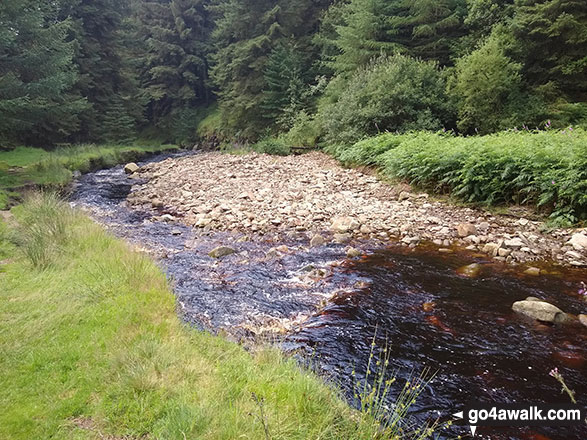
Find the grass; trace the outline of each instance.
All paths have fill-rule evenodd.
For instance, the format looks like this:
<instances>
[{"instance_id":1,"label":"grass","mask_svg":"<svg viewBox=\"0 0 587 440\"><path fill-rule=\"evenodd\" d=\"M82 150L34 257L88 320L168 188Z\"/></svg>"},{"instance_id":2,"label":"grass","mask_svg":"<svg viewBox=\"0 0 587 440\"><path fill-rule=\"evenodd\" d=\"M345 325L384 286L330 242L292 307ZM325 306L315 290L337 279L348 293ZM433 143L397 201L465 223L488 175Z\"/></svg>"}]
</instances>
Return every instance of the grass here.
<instances>
[{"instance_id":1,"label":"grass","mask_svg":"<svg viewBox=\"0 0 587 440\"><path fill-rule=\"evenodd\" d=\"M177 318L175 300L165 277L147 256L133 251L124 243L108 235L102 228L51 195L37 195L12 210L18 225L0 227L0 255L11 255L11 262L0 263L0 405L0 438L11 439L197 439L382 439L399 438L397 434L385 429L369 414L357 412L346 405L337 391L275 349L260 348L251 352L222 338L188 328Z\"/></svg>"},{"instance_id":2,"label":"grass","mask_svg":"<svg viewBox=\"0 0 587 440\"><path fill-rule=\"evenodd\" d=\"M12 201L20 198L24 189L29 187L58 188L65 186L72 180L74 171L86 172L99 168L113 166L119 163L136 160L148 154L177 148L171 145L157 146L137 146L82 145L58 149L50 152L39 148L21 147L6 151L0 151L0 209L6 209Z\"/></svg>"},{"instance_id":3,"label":"grass","mask_svg":"<svg viewBox=\"0 0 587 440\"><path fill-rule=\"evenodd\" d=\"M350 147L339 146L330 150L344 164L375 166L385 177L400 179L432 192L449 194L458 200L490 206L517 204L530 206L549 215L552 226L566 226L587 221L587 131L567 129L563 131L510 131L485 136L463 137L445 133L418 132L401 135L388 133L359 142Z\"/></svg>"}]
</instances>

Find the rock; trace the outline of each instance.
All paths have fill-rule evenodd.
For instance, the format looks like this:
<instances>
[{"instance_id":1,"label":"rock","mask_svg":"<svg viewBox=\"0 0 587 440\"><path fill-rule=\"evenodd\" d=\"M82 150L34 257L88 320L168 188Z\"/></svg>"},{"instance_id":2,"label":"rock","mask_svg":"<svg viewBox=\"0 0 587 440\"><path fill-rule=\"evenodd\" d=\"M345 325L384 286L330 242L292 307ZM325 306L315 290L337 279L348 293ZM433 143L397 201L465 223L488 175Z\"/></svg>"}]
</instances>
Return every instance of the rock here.
<instances>
[{"instance_id":1,"label":"rock","mask_svg":"<svg viewBox=\"0 0 587 440\"><path fill-rule=\"evenodd\" d=\"M160 208L164 207L164 203L161 200L157 199L153 199L151 202L152 207L155 208Z\"/></svg>"},{"instance_id":2,"label":"rock","mask_svg":"<svg viewBox=\"0 0 587 440\"><path fill-rule=\"evenodd\" d=\"M439 248L438 251L440 253L447 254L451 254L455 252L451 249L445 248Z\"/></svg>"},{"instance_id":3,"label":"rock","mask_svg":"<svg viewBox=\"0 0 587 440\"><path fill-rule=\"evenodd\" d=\"M399 193L398 199L400 202L406 200L410 199L412 196L409 192L403 191Z\"/></svg>"},{"instance_id":4,"label":"rock","mask_svg":"<svg viewBox=\"0 0 587 440\"><path fill-rule=\"evenodd\" d=\"M359 250L351 247L347 249L346 254L348 258L354 258L359 256L363 253Z\"/></svg>"},{"instance_id":5,"label":"rock","mask_svg":"<svg viewBox=\"0 0 587 440\"><path fill-rule=\"evenodd\" d=\"M571 245L575 250L579 251L583 250L587 250L587 235L586 235L582 233L575 233L572 237L567 243Z\"/></svg>"},{"instance_id":6,"label":"rock","mask_svg":"<svg viewBox=\"0 0 587 440\"><path fill-rule=\"evenodd\" d=\"M226 256L234 254L237 251L232 248L223 246L221 246L212 250L208 255L213 258L218 259L222 258Z\"/></svg>"},{"instance_id":7,"label":"rock","mask_svg":"<svg viewBox=\"0 0 587 440\"><path fill-rule=\"evenodd\" d=\"M533 267L528 267L523 273L527 275L534 276L540 276L541 271L539 268Z\"/></svg>"},{"instance_id":8,"label":"rock","mask_svg":"<svg viewBox=\"0 0 587 440\"><path fill-rule=\"evenodd\" d=\"M528 219L522 218L520 219L519 219L517 223L522 226L524 226L528 225L529 221Z\"/></svg>"},{"instance_id":9,"label":"rock","mask_svg":"<svg viewBox=\"0 0 587 440\"><path fill-rule=\"evenodd\" d=\"M127 174L132 174L138 172L140 168L136 163L128 163L124 168L124 172Z\"/></svg>"},{"instance_id":10,"label":"rock","mask_svg":"<svg viewBox=\"0 0 587 440\"><path fill-rule=\"evenodd\" d=\"M159 218L161 219L159 220L166 222L171 222L175 221L175 217L169 214L165 214Z\"/></svg>"},{"instance_id":11,"label":"rock","mask_svg":"<svg viewBox=\"0 0 587 440\"><path fill-rule=\"evenodd\" d=\"M579 317L578 318L580 323L587 327L587 314L581 314L577 316Z\"/></svg>"},{"instance_id":12,"label":"rock","mask_svg":"<svg viewBox=\"0 0 587 440\"><path fill-rule=\"evenodd\" d=\"M457 226L457 232L459 237L463 238L471 235L475 235L477 234L477 230L475 226L475 225L468 223L462 223Z\"/></svg>"},{"instance_id":13,"label":"rock","mask_svg":"<svg viewBox=\"0 0 587 440\"><path fill-rule=\"evenodd\" d=\"M477 228L480 232L487 233L491 226L490 225L488 222L481 222L477 227Z\"/></svg>"},{"instance_id":14,"label":"rock","mask_svg":"<svg viewBox=\"0 0 587 440\"><path fill-rule=\"evenodd\" d=\"M469 265L458 268L456 272L460 275L469 278L476 278L481 272L481 265L477 263L474 263Z\"/></svg>"},{"instance_id":15,"label":"rock","mask_svg":"<svg viewBox=\"0 0 587 440\"><path fill-rule=\"evenodd\" d=\"M520 238L516 237L514 238L509 240L505 240L504 243L505 246L511 248L520 248L524 246L524 243Z\"/></svg>"},{"instance_id":16,"label":"rock","mask_svg":"<svg viewBox=\"0 0 587 440\"><path fill-rule=\"evenodd\" d=\"M492 256L497 256L500 248L500 245L496 243L486 243L482 250L483 252Z\"/></svg>"},{"instance_id":17,"label":"rock","mask_svg":"<svg viewBox=\"0 0 587 440\"><path fill-rule=\"evenodd\" d=\"M182 231L179 229L173 229L171 232L171 234L176 236L181 235L182 235Z\"/></svg>"},{"instance_id":18,"label":"rock","mask_svg":"<svg viewBox=\"0 0 587 440\"><path fill-rule=\"evenodd\" d=\"M510 249L509 249L502 248L498 249L498 255L502 257L508 257L512 252L512 250Z\"/></svg>"},{"instance_id":19,"label":"rock","mask_svg":"<svg viewBox=\"0 0 587 440\"><path fill-rule=\"evenodd\" d=\"M322 236L318 234L317 234L313 236L310 242L310 246L313 247L315 247L323 245L325 242L326 244L326 239Z\"/></svg>"},{"instance_id":20,"label":"rock","mask_svg":"<svg viewBox=\"0 0 587 440\"><path fill-rule=\"evenodd\" d=\"M541 300L536 300L536 298L527 298L527 300L515 302L512 307L514 311L540 321L554 323L563 323L569 320L568 316L561 310L557 307L551 304Z\"/></svg>"},{"instance_id":21,"label":"rock","mask_svg":"<svg viewBox=\"0 0 587 440\"><path fill-rule=\"evenodd\" d=\"M573 251L567 251L565 254L565 256L578 260L580 260L582 257L582 255L577 252Z\"/></svg>"},{"instance_id":22,"label":"rock","mask_svg":"<svg viewBox=\"0 0 587 440\"><path fill-rule=\"evenodd\" d=\"M344 217L335 217L332 222L331 226L331 230L336 233L344 233L355 230L360 228L360 223L352 217L342 216Z\"/></svg>"},{"instance_id":23,"label":"rock","mask_svg":"<svg viewBox=\"0 0 587 440\"><path fill-rule=\"evenodd\" d=\"M436 304L433 302L425 302L427 303L423 303L422 308L424 312L432 312L435 308Z\"/></svg>"},{"instance_id":24,"label":"rock","mask_svg":"<svg viewBox=\"0 0 587 440\"><path fill-rule=\"evenodd\" d=\"M351 239L352 237L351 235L347 233L348 234L334 234L333 239L335 243L342 244L348 243Z\"/></svg>"}]
</instances>

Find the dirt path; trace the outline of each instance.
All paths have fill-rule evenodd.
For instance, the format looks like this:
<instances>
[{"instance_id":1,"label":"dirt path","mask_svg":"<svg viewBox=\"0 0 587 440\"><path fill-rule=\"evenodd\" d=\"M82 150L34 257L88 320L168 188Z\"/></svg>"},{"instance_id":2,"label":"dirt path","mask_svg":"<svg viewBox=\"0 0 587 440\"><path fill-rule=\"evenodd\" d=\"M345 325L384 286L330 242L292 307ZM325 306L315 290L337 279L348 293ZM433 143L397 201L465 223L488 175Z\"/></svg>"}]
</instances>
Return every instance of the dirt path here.
<instances>
[{"instance_id":1,"label":"dirt path","mask_svg":"<svg viewBox=\"0 0 587 440\"><path fill-rule=\"evenodd\" d=\"M421 244L433 242L440 252L451 252L453 247L464 247L473 252L488 254L499 260L513 263L551 260L566 265L587 266L587 230L559 230L542 233L542 222L497 215L481 210L459 207L429 198L427 194L410 193L403 185L391 186L357 170L343 168L329 156L317 152L299 156L278 157L254 154L237 156L217 153L206 153L149 164L132 177L148 178L148 183L141 185L129 197L129 204L136 208L154 210L168 221L177 222L204 230L235 230L260 234L305 235L314 246L330 240L345 244L361 238L400 242L406 246L415 247Z\"/></svg>"}]
</instances>

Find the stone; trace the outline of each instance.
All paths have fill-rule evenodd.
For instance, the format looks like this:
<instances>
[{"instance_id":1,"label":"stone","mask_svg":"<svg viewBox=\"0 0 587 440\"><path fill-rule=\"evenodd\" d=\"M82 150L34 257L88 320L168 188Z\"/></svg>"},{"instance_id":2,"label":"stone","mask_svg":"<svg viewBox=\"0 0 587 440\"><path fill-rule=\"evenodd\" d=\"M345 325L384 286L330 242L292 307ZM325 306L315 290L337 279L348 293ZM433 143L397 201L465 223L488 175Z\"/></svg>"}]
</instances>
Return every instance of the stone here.
<instances>
[{"instance_id":1,"label":"stone","mask_svg":"<svg viewBox=\"0 0 587 440\"><path fill-rule=\"evenodd\" d=\"M313 247L315 247L323 245L325 242L326 244L326 239L322 236L318 234L317 234L313 236L310 242L310 246Z\"/></svg>"},{"instance_id":2,"label":"stone","mask_svg":"<svg viewBox=\"0 0 587 440\"><path fill-rule=\"evenodd\" d=\"M236 253L236 250L232 248L224 246L220 246L210 251L208 255L213 258L218 259L222 258L229 255Z\"/></svg>"},{"instance_id":3,"label":"stone","mask_svg":"<svg viewBox=\"0 0 587 440\"><path fill-rule=\"evenodd\" d=\"M527 275L534 276L540 276L541 272L542 271L538 268L534 267L528 267L523 273Z\"/></svg>"},{"instance_id":4,"label":"stone","mask_svg":"<svg viewBox=\"0 0 587 440\"><path fill-rule=\"evenodd\" d=\"M502 248L498 249L498 255L502 257L508 257L512 252L512 250L510 249L509 249Z\"/></svg>"},{"instance_id":5,"label":"stone","mask_svg":"<svg viewBox=\"0 0 587 440\"><path fill-rule=\"evenodd\" d=\"M153 199L151 202L152 207L155 208L162 208L164 207L164 203L161 200L157 199Z\"/></svg>"},{"instance_id":6,"label":"stone","mask_svg":"<svg viewBox=\"0 0 587 440\"><path fill-rule=\"evenodd\" d=\"M456 272L460 275L469 278L475 278L479 276L481 272L481 265L477 263L473 263L473 264L468 265L458 268Z\"/></svg>"},{"instance_id":7,"label":"stone","mask_svg":"<svg viewBox=\"0 0 587 440\"><path fill-rule=\"evenodd\" d=\"M587 314L581 314L577 316L579 317L578 318L580 323L587 327Z\"/></svg>"},{"instance_id":8,"label":"stone","mask_svg":"<svg viewBox=\"0 0 587 440\"><path fill-rule=\"evenodd\" d=\"M477 229L485 234L486 233L487 233L491 226L490 225L488 222L481 222L477 227Z\"/></svg>"},{"instance_id":9,"label":"stone","mask_svg":"<svg viewBox=\"0 0 587 440\"><path fill-rule=\"evenodd\" d=\"M492 256L497 256L500 248L500 245L496 243L486 243L482 250L483 252Z\"/></svg>"},{"instance_id":10,"label":"stone","mask_svg":"<svg viewBox=\"0 0 587 440\"><path fill-rule=\"evenodd\" d=\"M568 242L575 250L579 251L583 250L587 250L587 235L586 235L582 233L575 233L572 237Z\"/></svg>"},{"instance_id":11,"label":"stone","mask_svg":"<svg viewBox=\"0 0 587 440\"><path fill-rule=\"evenodd\" d=\"M352 237L350 234L346 233L347 234L334 234L333 239L335 243L340 244L344 244L350 242Z\"/></svg>"},{"instance_id":12,"label":"stone","mask_svg":"<svg viewBox=\"0 0 587 440\"><path fill-rule=\"evenodd\" d=\"M524 226L528 225L529 221L528 219L522 218L518 220L518 224L522 226Z\"/></svg>"},{"instance_id":13,"label":"stone","mask_svg":"<svg viewBox=\"0 0 587 440\"><path fill-rule=\"evenodd\" d=\"M524 243L520 238L516 237L514 238L509 240L505 240L504 242L504 246L511 248L519 248L524 247Z\"/></svg>"},{"instance_id":14,"label":"stone","mask_svg":"<svg viewBox=\"0 0 587 440\"><path fill-rule=\"evenodd\" d=\"M140 168L136 163L127 163L124 168L124 172L127 174L132 174L137 172L141 169Z\"/></svg>"},{"instance_id":15,"label":"stone","mask_svg":"<svg viewBox=\"0 0 587 440\"><path fill-rule=\"evenodd\" d=\"M173 229L171 232L171 234L176 236L181 235L182 235L182 231L179 229Z\"/></svg>"},{"instance_id":16,"label":"stone","mask_svg":"<svg viewBox=\"0 0 587 440\"><path fill-rule=\"evenodd\" d=\"M459 237L463 238L471 235L475 235L477 234L477 230L475 226L475 225L468 223L462 223L457 226L457 232Z\"/></svg>"},{"instance_id":17,"label":"stone","mask_svg":"<svg viewBox=\"0 0 587 440\"><path fill-rule=\"evenodd\" d=\"M355 248L350 247L350 248L347 249L346 254L348 258L354 258L359 256L363 253L361 251Z\"/></svg>"},{"instance_id":18,"label":"stone","mask_svg":"<svg viewBox=\"0 0 587 440\"><path fill-rule=\"evenodd\" d=\"M401 201L407 200L413 196L408 192L404 191L400 192L398 199L401 203Z\"/></svg>"},{"instance_id":19,"label":"stone","mask_svg":"<svg viewBox=\"0 0 587 440\"><path fill-rule=\"evenodd\" d=\"M566 322L570 319L567 314L557 307L551 304L541 300L536 300L536 298L527 298L526 300L515 302L511 308L516 312L540 321L554 323L562 323Z\"/></svg>"},{"instance_id":20,"label":"stone","mask_svg":"<svg viewBox=\"0 0 587 440\"><path fill-rule=\"evenodd\" d=\"M337 217L333 219L330 229L335 233L344 233L355 230L360 228L360 223L355 219L351 217L345 216Z\"/></svg>"}]
</instances>

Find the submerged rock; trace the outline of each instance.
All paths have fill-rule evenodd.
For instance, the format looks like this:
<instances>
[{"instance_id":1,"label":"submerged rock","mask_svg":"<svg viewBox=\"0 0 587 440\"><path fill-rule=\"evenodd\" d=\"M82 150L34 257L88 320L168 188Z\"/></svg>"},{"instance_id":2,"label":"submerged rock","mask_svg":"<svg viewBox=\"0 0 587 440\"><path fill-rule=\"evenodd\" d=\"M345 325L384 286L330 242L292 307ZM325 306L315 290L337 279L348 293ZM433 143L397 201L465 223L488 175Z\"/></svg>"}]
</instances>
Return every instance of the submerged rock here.
<instances>
[{"instance_id":1,"label":"submerged rock","mask_svg":"<svg viewBox=\"0 0 587 440\"><path fill-rule=\"evenodd\" d=\"M551 304L533 297L528 297L526 300L515 302L512 307L514 311L540 321L554 323L562 323L566 322L570 319L567 314L557 307Z\"/></svg>"},{"instance_id":2,"label":"submerged rock","mask_svg":"<svg viewBox=\"0 0 587 440\"><path fill-rule=\"evenodd\" d=\"M352 258L354 258L360 256L362 252L360 250L350 247L352 248L347 249L346 253L347 257Z\"/></svg>"},{"instance_id":3,"label":"submerged rock","mask_svg":"<svg viewBox=\"0 0 587 440\"><path fill-rule=\"evenodd\" d=\"M236 250L232 248L223 246L221 246L212 250L208 255L213 258L219 259L226 256L236 253Z\"/></svg>"},{"instance_id":4,"label":"submerged rock","mask_svg":"<svg viewBox=\"0 0 587 440\"><path fill-rule=\"evenodd\" d=\"M140 168L136 163L128 163L124 168L124 172L127 174L132 174L138 172Z\"/></svg>"},{"instance_id":5,"label":"submerged rock","mask_svg":"<svg viewBox=\"0 0 587 440\"><path fill-rule=\"evenodd\" d=\"M477 263L473 263L473 264L468 265L458 268L456 272L460 275L466 277L470 278L474 278L478 277L481 272L481 265Z\"/></svg>"},{"instance_id":6,"label":"submerged rock","mask_svg":"<svg viewBox=\"0 0 587 440\"><path fill-rule=\"evenodd\" d=\"M541 272L541 269L534 267L528 267L524 272L524 274L532 276L540 276Z\"/></svg>"},{"instance_id":7,"label":"submerged rock","mask_svg":"<svg viewBox=\"0 0 587 440\"><path fill-rule=\"evenodd\" d=\"M587 327L587 314L581 314L577 316L579 317L578 318L580 323Z\"/></svg>"}]
</instances>

